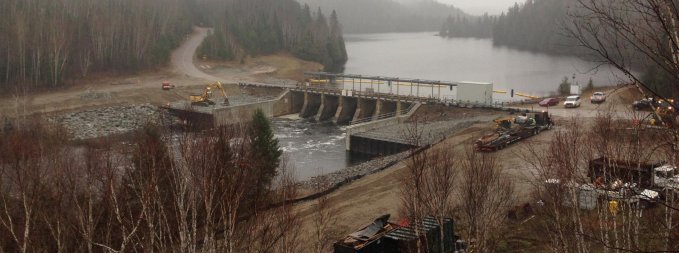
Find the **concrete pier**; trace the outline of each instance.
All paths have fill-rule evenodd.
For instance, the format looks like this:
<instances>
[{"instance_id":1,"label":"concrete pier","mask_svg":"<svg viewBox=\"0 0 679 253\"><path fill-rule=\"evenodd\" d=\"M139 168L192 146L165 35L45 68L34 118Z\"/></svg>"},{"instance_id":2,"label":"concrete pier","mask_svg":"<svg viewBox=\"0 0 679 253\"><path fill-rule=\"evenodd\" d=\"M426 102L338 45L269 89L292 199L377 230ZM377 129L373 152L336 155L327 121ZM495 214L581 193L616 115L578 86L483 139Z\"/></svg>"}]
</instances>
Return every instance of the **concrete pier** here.
<instances>
[{"instance_id":1,"label":"concrete pier","mask_svg":"<svg viewBox=\"0 0 679 253\"><path fill-rule=\"evenodd\" d=\"M339 97L337 96L322 94L321 97L321 101L320 106L315 117L316 122L324 121L330 119L334 117L338 109L339 101Z\"/></svg>"},{"instance_id":2,"label":"concrete pier","mask_svg":"<svg viewBox=\"0 0 679 253\"><path fill-rule=\"evenodd\" d=\"M306 118L316 114L318 110L321 105L321 94L317 94L308 92L304 92L304 102L301 110L299 115L303 118Z\"/></svg>"},{"instance_id":3,"label":"concrete pier","mask_svg":"<svg viewBox=\"0 0 679 253\"><path fill-rule=\"evenodd\" d=\"M269 117L274 117L297 113L303 118L312 118L317 121L325 121L330 120L339 125L345 125L362 123L394 117L401 116L400 114L413 103L418 102L396 100L390 97L383 97L347 92L339 92L331 90L299 90L291 89L285 91L275 99L251 103L228 106L204 107L195 107L187 109L187 105L173 106L172 111L193 123L207 126L212 125L216 127L247 122L252 119L252 115L256 109L260 109Z\"/></svg>"},{"instance_id":4,"label":"concrete pier","mask_svg":"<svg viewBox=\"0 0 679 253\"><path fill-rule=\"evenodd\" d=\"M376 100L363 98L358 98L357 108L356 108L352 122L355 122L362 119L373 116L375 111L376 105L377 104Z\"/></svg>"},{"instance_id":5,"label":"concrete pier","mask_svg":"<svg viewBox=\"0 0 679 253\"><path fill-rule=\"evenodd\" d=\"M382 100L377 100L376 103L375 109L373 115L373 120L378 120L381 115L394 114L395 114L397 107L398 102Z\"/></svg>"},{"instance_id":6,"label":"concrete pier","mask_svg":"<svg viewBox=\"0 0 679 253\"><path fill-rule=\"evenodd\" d=\"M355 112L357 108L357 98L341 96L339 98L339 103L333 121L335 124L344 125L349 124L352 120L354 116Z\"/></svg>"}]
</instances>

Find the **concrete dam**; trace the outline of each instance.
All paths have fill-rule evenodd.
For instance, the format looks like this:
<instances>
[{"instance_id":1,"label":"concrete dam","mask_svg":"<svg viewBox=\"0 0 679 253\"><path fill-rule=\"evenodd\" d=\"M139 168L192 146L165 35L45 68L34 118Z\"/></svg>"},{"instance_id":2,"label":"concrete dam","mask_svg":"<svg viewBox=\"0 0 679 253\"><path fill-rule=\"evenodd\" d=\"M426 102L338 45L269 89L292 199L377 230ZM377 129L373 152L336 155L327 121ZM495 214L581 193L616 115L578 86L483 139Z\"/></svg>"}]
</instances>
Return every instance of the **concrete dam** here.
<instances>
[{"instance_id":1,"label":"concrete dam","mask_svg":"<svg viewBox=\"0 0 679 253\"><path fill-rule=\"evenodd\" d=\"M186 105L173 105L167 107L171 112L190 123L207 127L217 127L248 122L256 109L260 109L270 118L296 114L301 118L308 119L314 122L332 122L337 125L346 127L346 151L371 155L387 155L401 152L413 147L398 130L385 131L397 125L408 125L410 117L424 104L444 104L462 107L498 108L503 106L492 101L492 84L485 83L451 82L339 74L319 73L307 73L310 77L307 82L292 86L284 86L254 83L239 83L243 87L251 87L285 89L278 97L266 101L221 107L201 107ZM447 93L454 90L457 95L454 99Z\"/></svg>"},{"instance_id":2,"label":"concrete dam","mask_svg":"<svg viewBox=\"0 0 679 253\"><path fill-rule=\"evenodd\" d=\"M409 100L396 97L365 93L340 91L336 90L299 87L286 90L274 100L223 107L198 107L184 108L179 105L172 106L168 108L172 113L192 123L204 127L217 127L248 122L256 109L260 109L269 117L279 117L297 113L299 117L318 122L326 122L330 121L341 126L346 126L346 150L369 155L383 155L401 152L411 146L400 143L396 143L385 140L375 140L368 138L354 137L350 135L373 129L380 126L380 122L399 123L393 121L404 120L419 107L420 102L413 99Z\"/></svg>"}]
</instances>

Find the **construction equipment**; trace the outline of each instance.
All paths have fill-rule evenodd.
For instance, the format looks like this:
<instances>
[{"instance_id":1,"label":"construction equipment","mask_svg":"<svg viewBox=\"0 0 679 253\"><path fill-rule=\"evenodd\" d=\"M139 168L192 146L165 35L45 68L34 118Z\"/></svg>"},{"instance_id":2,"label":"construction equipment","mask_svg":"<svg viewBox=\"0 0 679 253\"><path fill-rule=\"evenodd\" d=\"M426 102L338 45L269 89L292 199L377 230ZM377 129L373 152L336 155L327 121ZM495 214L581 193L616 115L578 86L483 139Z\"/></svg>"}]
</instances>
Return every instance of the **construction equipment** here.
<instances>
[{"instance_id":1,"label":"construction equipment","mask_svg":"<svg viewBox=\"0 0 679 253\"><path fill-rule=\"evenodd\" d=\"M201 94L191 95L189 96L189 100L191 103L191 105L207 106L216 104L212 99L211 101L213 90L218 89L221 93L224 98L222 105L227 106L229 105L229 101L223 86L220 82L216 82L206 86Z\"/></svg>"},{"instance_id":2,"label":"construction equipment","mask_svg":"<svg viewBox=\"0 0 679 253\"><path fill-rule=\"evenodd\" d=\"M650 125L654 125L671 126L674 122L674 117L676 117L676 112L675 103L674 99L668 99L666 100L658 100L654 105L655 108L653 117L650 121Z\"/></svg>"},{"instance_id":3,"label":"construction equipment","mask_svg":"<svg viewBox=\"0 0 679 253\"><path fill-rule=\"evenodd\" d=\"M539 134L541 131L551 129L553 122L549 116L548 112L540 112L538 113L527 113L524 115L516 117L507 117L494 120L495 126L495 132L480 138L475 142L475 147L478 151L493 152L504 148L511 144L532 136Z\"/></svg>"}]
</instances>

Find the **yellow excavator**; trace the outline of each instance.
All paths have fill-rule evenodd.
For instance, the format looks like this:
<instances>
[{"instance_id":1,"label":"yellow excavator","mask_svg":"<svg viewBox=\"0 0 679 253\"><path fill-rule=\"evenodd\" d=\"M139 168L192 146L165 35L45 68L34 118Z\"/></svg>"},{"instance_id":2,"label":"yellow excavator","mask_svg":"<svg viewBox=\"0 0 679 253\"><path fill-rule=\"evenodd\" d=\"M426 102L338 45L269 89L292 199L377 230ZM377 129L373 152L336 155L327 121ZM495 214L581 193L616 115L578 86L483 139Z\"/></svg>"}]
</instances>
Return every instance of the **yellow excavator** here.
<instances>
[{"instance_id":1,"label":"yellow excavator","mask_svg":"<svg viewBox=\"0 0 679 253\"><path fill-rule=\"evenodd\" d=\"M671 126L674 124L676 115L675 101L674 99L667 99L656 102L658 103L655 106L654 114L650 122L651 125L662 126Z\"/></svg>"},{"instance_id":2,"label":"yellow excavator","mask_svg":"<svg viewBox=\"0 0 679 253\"><path fill-rule=\"evenodd\" d=\"M213 90L218 89L221 93L224 98L222 105L227 106L230 104L223 86L220 82L216 82L206 86L201 94L191 95L190 94L189 99L192 105L197 105L204 106L215 105L216 103L211 100L213 94Z\"/></svg>"}]
</instances>

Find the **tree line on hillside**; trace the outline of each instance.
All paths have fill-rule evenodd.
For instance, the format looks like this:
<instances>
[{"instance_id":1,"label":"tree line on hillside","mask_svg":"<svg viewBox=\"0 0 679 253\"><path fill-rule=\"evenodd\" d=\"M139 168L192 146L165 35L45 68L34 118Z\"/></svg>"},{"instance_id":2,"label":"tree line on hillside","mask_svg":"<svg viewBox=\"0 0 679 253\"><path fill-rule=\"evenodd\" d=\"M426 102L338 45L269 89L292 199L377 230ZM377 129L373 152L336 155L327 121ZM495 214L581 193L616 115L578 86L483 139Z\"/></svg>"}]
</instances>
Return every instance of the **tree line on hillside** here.
<instances>
[{"instance_id":1,"label":"tree line on hillside","mask_svg":"<svg viewBox=\"0 0 679 253\"><path fill-rule=\"evenodd\" d=\"M499 45L508 46L521 49L551 53L565 53L572 54L580 49L576 49L574 40L566 36L563 31L564 23L567 19L569 6L573 6L575 1L551 0L526 0L521 6L517 3L499 16L496 23L493 28L493 41L495 45Z\"/></svg>"},{"instance_id":2,"label":"tree line on hillside","mask_svg":"<svg viewBox=\"0 0 679 253\"><path fill-rule=\"evenodd\" d=\"M656 13L662 4L651 1L636 1L632 3L608 0L592 2L588 0L584 1L538 0L527 0L521 5L516 4L498 18L493 30L493 41L495 45L502 45L532 51L579 56L596 62L610 64L633 77L634 81L644 83L644 89L660 94L677 95L679 91L675 84L675 77L666 65L671 59L667 57L658 57L654 55L671 55L670 43L659 37L666 36L663 27L664 14ZM591 14L610 16L608 20L597 20L592 18ZM646 24L649 21L645 27L625 24L637 22ZM668 9L674 10L673 6Z\"/></svg>"},{"instance_id":3,"label":"tree line on hillside","mask_svg":"<svg viewBox=\"0 0 679 253\"><path fill-rule=\"evenodd\" d=\"M489 17L485 15L478 17L449 17L443 24L441 31L441 36L452 37L469 37L492 38L495 45L508 46L520 49L552 53L572 53L574 42L561 34L562 25L567 16L567 7L573 3L571 1L549 0L527 0L522 4L516 3L505 12L495 17Z\"/></svg>"},{"instance_id":4,"label":"tree line on hillside","mask_svg":"<svg viewBox=\"0 0 679 253\"><path fill-rule=\"evenodd\" d=\"M306 60L318 61L329 67L341 66L347 59L341 28L334 13L329 20L320 12L313 15L307 8L303 9L293 0L276 1L266 0L134 0L100 1L65 0L61 1L41 0L9 0L0 2L0 53L0 89L5 90L13 86L23 89L52 88L63 85L65 81L86 77L94 72L110 71L117 72L130 72L168 63L172 49L177 47L195 24L215 25L214 35L209 38L203 51L224 59L234 58L240 48L253 55L286 50Z\"/></svg>"},{"instance_id":5,"label":"tree line on hillside","mask_svg":"<svg viewBox=\"0 0 679 253\"><path fill-rule=\"evenodd\" d=\"M83 77L94 71L125 70L134 70L163 63L168 60L170 52L190 30L192 23L185 10L184 0L149 0L91 1L69 0L60 1L42 0L8 0L0 2L0 37L0 53L3 59L0 63L0 89L10 84L18 84L21 88L55 87L61 85L65 79Z\"/></svg>"},{"instance_id":6,"label":"tree line on hillside","mask_svg":"<svg viewBox=\"0 0 679 253\"><path fill-rule=\"evenodd\" d=\"M372 33L407 32L438 31L441 26L448 16L467 16L460 9L434 1L419 1L408 4L396 2L392 0L301 0L300 2L310 5L312 9L319 8L326 12L336 10L339 16L339 20L343 27L345 32L350 33Z\"/></svg>"},{"instance_id":7,"label":"tree line on hillside","mask_svg":"<svg viewBox=\"0 0 679 253\"><path fill-rule=\"evenodd\" d=\"M248 55L255 55L268 54L283 50L290 52L297 57L306 60L320 62L330 71L339 70L348 59L341 28L336 11L333 11L328 19L320 9L313 13L308 5L303 6L292 0L277 1L273 0L259 0L251 1L229 0L227 1L216 1L208 5L212 9L204 11L208 13L206 22L212 25L214 29L200 48L199 53L211 58L229 60Z\"/></svg>"},{"instance_id":8,"label":"tree line on hillside","mask_svg":"<svg viewBox=\"0 0 679 253\"><path fill-rule=\"evenodd\" d=\"M485 14L480 17L475 17L457 16L454 18L450 15L442 26L439 35L443 37L460 37L483 38L492 38L493 27L497 22L495 17Z\"/></svg>"}]
</instances>

